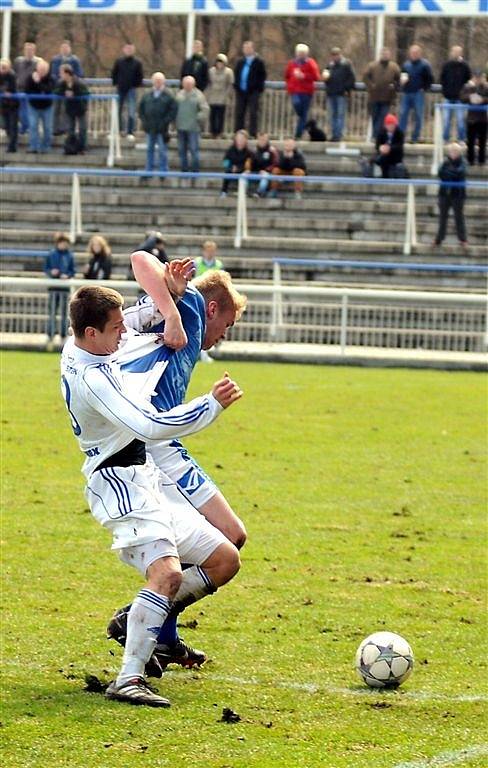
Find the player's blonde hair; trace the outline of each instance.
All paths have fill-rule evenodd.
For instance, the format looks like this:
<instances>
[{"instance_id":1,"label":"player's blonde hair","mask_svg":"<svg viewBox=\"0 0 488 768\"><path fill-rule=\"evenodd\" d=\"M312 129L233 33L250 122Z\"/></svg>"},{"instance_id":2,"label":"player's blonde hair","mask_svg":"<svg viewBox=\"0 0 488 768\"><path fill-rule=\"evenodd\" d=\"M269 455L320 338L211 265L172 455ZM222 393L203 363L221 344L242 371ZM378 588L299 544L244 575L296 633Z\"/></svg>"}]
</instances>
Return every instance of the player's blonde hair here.
<instances>
[{"instance_id":1,"label":"player's blonde hair","mask_svg":"<svg viewBox=\"0 0 488 768\"><path fill-rule=\"evenodd\" d=\"M70 324L76 338L83 338L87 327L92 327L102 332L109 318L110 310L121 308L123 304L123 298L118 292L110 288L97 285L93 286L83 286L75 292L70 302L69 308Z\"/></svg>"},{"instance_id":2,"label":"player's blonde hair","mask_svg":"<svg viewBox=\"0 0 488 768\"><path fill-rule=\"evenodd\" d=\"M231 277L228 272L221 270L209 270L193 281L195 286L205 299L206 304L213 300L217 302L219 309L224 310L229 310L234 309L235 313L235 321L239 320L247 305L247 296L239 293L233 285Z\"/></svg>"}]
</instances>

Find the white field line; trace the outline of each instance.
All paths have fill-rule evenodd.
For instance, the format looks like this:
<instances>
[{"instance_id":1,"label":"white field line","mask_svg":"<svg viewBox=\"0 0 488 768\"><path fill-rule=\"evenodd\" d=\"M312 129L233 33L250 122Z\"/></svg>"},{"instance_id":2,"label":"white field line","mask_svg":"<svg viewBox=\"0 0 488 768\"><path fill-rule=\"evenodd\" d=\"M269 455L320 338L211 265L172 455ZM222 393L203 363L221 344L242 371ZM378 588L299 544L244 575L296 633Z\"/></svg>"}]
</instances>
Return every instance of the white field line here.
<instances>
[{"instance_id":1,"label":"white field line","mask_svg":"<svg viewBox=\"0 0 488 768\"><path fill-rule=\"evenodd\" d=\"M442 753L435 757L399 763L392 768L444 768L465 762L476 757L488 756L488 745L479 745L458 750L448 751Z\"/></svg>"},{"instance_id":2,"label":"white field line","mask_svg":"<svg viewBox=\"0 0 488 768\"><path fill-rule=\"evenodd\" d=\"M255 677L247 678L215 674L211 670L203 668L201 672L202 678L206 677L215 681L243 686L277 687L285 689L302 691L306 693L313 694L320 692L343 696L360 697L369 696L382 693L381 689L369 689L365 685L364 689L357 689L334 686L323 686L299 681L279 680L264 681ZM399 695L402 700L461 702L488 702L488 696L483 694L461 694L451 696L447 694L405 690ZM165 677L173 673L166 672Z\"/></svg>"}]
</instances>

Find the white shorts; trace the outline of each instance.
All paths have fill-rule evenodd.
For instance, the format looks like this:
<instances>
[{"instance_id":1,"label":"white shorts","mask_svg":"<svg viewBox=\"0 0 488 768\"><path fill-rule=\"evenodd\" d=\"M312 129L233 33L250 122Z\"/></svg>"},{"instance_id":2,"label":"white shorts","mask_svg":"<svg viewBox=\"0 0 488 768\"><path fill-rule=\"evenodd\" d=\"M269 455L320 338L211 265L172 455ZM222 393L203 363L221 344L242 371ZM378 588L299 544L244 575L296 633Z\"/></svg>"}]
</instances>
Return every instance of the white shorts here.
<instances>
[{"instance_id":1,"label":"white shorts","mask_svg":"<svg viewBox=\"0 0 488 768\"><path fill-rule=\"evenodd\" d=\"M173 440L169 442L163 442L148 446L148 451L159 469L169 477L178 487L181 492L192 505L198 509L217 493L217 487L193 458L189 454L179 440Z\"/></svg>"},{"instance_id":2,"label":"white shorts","mask_svg":"<svg viewBox=\"0 0 488 768\"><path fill-rule=\"evenodd\" d=\"M113 467L96 471L90 476L86 489L86 495L93 515L113 536L112 549L125 551L121 559L137 568L144 574L149 564L159 557L171 556L177 557L183 562L201 565L219 545L227 541L226 537L206 520L182 495L175 484L167 477L161 474L150 458L144 466ZM152 556L147 546L158 541L157 556ZM130 558L128 551L136 547L139 553L137 558ZM150 562L139 556L142 550Z\"/></svg>"}]
</instances>

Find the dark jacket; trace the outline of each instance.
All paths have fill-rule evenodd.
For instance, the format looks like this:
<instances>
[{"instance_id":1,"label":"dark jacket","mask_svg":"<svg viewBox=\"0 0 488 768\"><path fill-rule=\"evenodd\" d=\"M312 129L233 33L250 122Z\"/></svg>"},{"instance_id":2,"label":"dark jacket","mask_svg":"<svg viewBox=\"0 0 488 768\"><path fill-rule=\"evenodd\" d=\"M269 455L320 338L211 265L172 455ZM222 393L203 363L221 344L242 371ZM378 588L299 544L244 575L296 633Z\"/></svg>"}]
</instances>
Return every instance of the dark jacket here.
<instances>
[{"instance_id":1,"label":"dark jacket","mask_svg":"<svg viewBox=\"0 0 488 768\"><path fill-rule=\"evenodd\" d=\"M150 235L135 249L138 251L145 251L155 256L162 264L167 263L169 259L163 246L163 243L154 235ZM127 273L127 280L135 280L132 264L130 262Z\"/></svg>"},{"instance_id":2,"label":"dark jacket","mask_svg":"<svg viewBox=\"0 0 488 768\"><path fill-rule=\"evenodd\" d=\"M433 75L430 63L426 59L421 59L414 61L408 59L404 64L401 70L409 75L409 79L403 87L403 92L408 93L416 93L422 90L427 91L429 90L433 82Z\"/></svg>"},{"instance_id":3,"label":"dark jacket","mask_svg":"<svg viewBox=\"0 0 488 768\"><path fill-rule=\"evenodd\" d=\"M441 181L450 182L465 182L466 178L466 164L462 157L455 160L448 158L443 162L438 171L438 175ZM466 196L465 187L446 187L439 185L439 197L446 197L462 199Z\"/></svg>"},{"instance_id":4,"label":"dark jacket","mask_svg":"<svg viewBox=\"0 0 488 768\"><path fill-rule=\"evenodd\" d=\"M49 74L44 77L38 82L34 81L32 75L30 75L26 83L25 92L29 94L38 95L49 95L53 93L55 84L54 80ZM38 110L44 110L48 108L53 104L52 99L28 99L31 106Z\"/></svg>"},{"instance_id":5,"label":"dark jacket","mask_svg":"<svg viewBox=\"0 0 488 768\"><path fill-rule=\"evenodd\" d=\"M226 171L231 172L234 167L238 173L244 170L247 160L252 161L253 154L251 150L247 147L239 150L233 143L225 153L223 164Z\"/></svg>"},{"instance_id":6,"label":"dark jacket","mask_svg":"<svg viewBox=\"0 0 488 768\"><path fill-rule=\"evenodd\" d=\"M247 160L245 170L254 173L258 173L261 171L266 171L271 172L272 168L278 164L279 156L278 150L275 147L268 143L265 148L256 147L252 157Z\"/></svg>"},{"instance_id":7,"label":"dark jacket","mask_svg":"<svg viewBox=\"0 0 488 768\"><path fill-rule=\"evenodd\" d=\"M305 159L303 155L299 150L295 149L292 157L285 157L283 150L279 154L278 167L285 173L290 173L293 169L300 168L306 172L306 163Z\"/></svg>"},{"instance_id":8,"label":"dark jacket","mask_svg":"<svg viewBox=\"0 0 488 768\"><path fill-rule=\"evenodd\" d=\"M60 53L56 56L52 58L50 65L50 73L57 82L60 78L60 70L62 65L68 65L72 68L73 72L76 77L83 77L83 71L81 63L78 57L73 54L67 57L63 57Z\"/></svg>"},{"instance_id":9,"label":"dark jacket","mask_svg":"<svg viewBox=\"0 0 488 768\"><path fill-rule=\"evenodd\" d=\"M261 93L264 91L266 77L267 75L266 68L264 62L260 57L256 55L251 62L247 84L247 89L245 93L252 93L256 92ZM247 58L243 57L237 61L234 71L234 87L236 91L243 93L240 86L240 80L242 69Z\"/></svg>"},{"instance_id":10,"label":"dark jacket","mask_svg":"<svg viewBox=\"0 0 488 768\"><path fill-rule=\"evenodd\" d=\"M3 93L16 93L16 78L14 73L12 70L4 74L0 74L0 93L2 97L0 101L0 108L2 113L4 114L18 110L19 103L18 99L14 99L7 97L3 97Z\"/></svg>"},{"instance_id":11,"label":"dark jacket","mask_svg":"<svg viewBox=\"0 0 488 768\"><path fill-rule=\"evenodd\" d=\"M379 132L376 138L376 149L378 150L381 145L386 144L390 144L390 151L387 156L389 164L395 164L403 162L404 148L404 135L402 130L397 126L389 138L386 128L382 128Z\"/></svg>"},{"instance_id":12,"label":"dark jacket","mask_svg":"<svg viewBox=\"0 0 488 768\"><path fill-rule=\"evenodd\" d=\"M86 113L88 108L88 98L80 98L89 96L89 91L86 85L78 78L74 76L72 85L70 89L66 82L62 81L55 87L55 93L65 97L64 105L65 105L66 114L72 117L79 117ZM73 96L66 96L66 91L72 90Z\"/></svg>"},{"instance_id":13,"label":"dark jacket","mask_svg":"<svg viewBox=\"0 0 488 768\"><path fill-rule=\"evenodd\" d=\"M123 93L127 93L130 89L140 87L143 81L143 70L141 61L134 57L130 57L122 56L116 60L112 69L111 74L112 82L119 92Z\"/></svg>"},{"instance_id":14,"label":"dark jacket","mask_svg":"<svg viewBox=\"0 0 488 768\"><path fill-rule=\"evenodd\" d=\"M350 92L354 88L355 82L355 75L350 61L344 58L337 62L329 62L328 67L330 74L329 78L326 83L327 96L340 96Z\"/></svg>"},{"instance_id":15,"label":"dark jacket","mask_svg":"<svg viewBox=\"0 0 488 768\"><path fill-rule=\"evenodd\" d=\"M85 272L84 275L86 279L106 280L110 279L112 270L112 257L108 254L93 254L88 263L88 268Z\"/></svg>"},{"instance_id":16,"label":"dark jacket","mask_svg":"<svg viewBox=\"0 0 488 768\"><path fill-rule=\"evenodd\" d=\"M206 58L203 55L195 54L190 58L184 60L181 70L181 80L186 76L190 75L193 76L196 82L196 86L200 91L204 91L209 82L208 69L208 63Z\"/></svg>"},{"instance_id":17,"label":"dark jacket","mask_svg":"<svg viewBox=\"0 0 488 768\"><path fill-rule=\"evenodd\" d=\"M60 271L60 275L65 275L70 278L74 276L75 272L75 265L73 253L69 250L60 250L55 248L49 252L45 260L44 269L46 276L52 278L51 271L53 269L57 269Z\"/></svg>"},{"instance_id":18,"label":"dark jacket","mask_svg":"<svg viewBox=\"0 0 488 768\"><path fill-rule=\"evenodd\" d=\"M488 84L482 81L478 86L471 82L466 83L461 92L460 96L462 103L471 103L470 96L476 93L480 95L483 99L482 104L476 106L488 105ZM472 109L467 111L467 124L486 124L488 121L488 110Z\"/></svg>"},{"instance_id":19,"label":"dark jacket","mask_svg":"<svg viewBox=\"0 0 488 768\"><path fill-rule=\"evenodd\" d=\"M442 88L442 93L446 99L459 99L461 91L464 85L471 77L471 71L469 65L463 60L449 60L443 65L440 76L440 81Z\"/></svg>"},{"instance_id":20,"label":"dark jacket","mask_svg":"<svg viewBox=\"0 0 488 768\"><path fill-rule=\"evenodd\" d=\"M169 91L163 90L160 96L155 97L153 89L145 93L140 102L138 110L144 132L151 134L163 133L163 135L167 134L170 124L175 120L177 112L177 105L176 101Z\"/></svg>"}]
</instances>

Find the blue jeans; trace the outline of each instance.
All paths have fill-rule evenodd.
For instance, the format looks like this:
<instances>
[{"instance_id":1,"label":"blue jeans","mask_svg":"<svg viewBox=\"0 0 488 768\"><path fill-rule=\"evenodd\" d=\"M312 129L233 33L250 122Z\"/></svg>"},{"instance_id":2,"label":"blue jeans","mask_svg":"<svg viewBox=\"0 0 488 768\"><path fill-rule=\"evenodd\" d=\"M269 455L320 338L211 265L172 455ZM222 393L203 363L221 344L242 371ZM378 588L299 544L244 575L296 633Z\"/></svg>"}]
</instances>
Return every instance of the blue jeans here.
<instances>
[{"instance_id":1,"label":"blue jeans","mask_svg":"<svg viewBox=\"0 0 488 768\"><path fill-rule=\"evenodd\" d=\"M331 135L332 140L341 140L345 127L345 122L346 100L345 96L337 95L327 97L327 110L329 113L329 118L332 137Z\"/></svg>"},{"instance_id":2,"label":"blue jeans","mask_svg":"<svg viewBox=\"0 0 488 768\"><path fill-rule=\"evenodd\" d=\"M48 289L48 321L47 334L49 339L52 339L56 332L57 320L56 316L59 309L60 321L60 334L63 339L67 336L68 320L68 302L70 294L69 287L65 289Z\"/></svg>"},{"instance_id":3,"label":"blue jeans","mask_svg":"<svg viewBox=\"0 0 488 768\"><path fill-rule=\"evenodd\" d=\"M38 109L28 104L29 128L29 149L35 151L44 151L50 149L51 145L53 116L53 105L43 109ZM39 136L39 124L42 124L42 142Z\"/></svg>"},{"instance_id":4,"label":"blue jeans","mask_svg":"<svg viewBox=\"0 0 488 768\"><path fill-rule=\"evenodd\" d=\"M450 138L450 133L452 118L455 115L457 127L457 139L463 141L466 139L466 128L465 124L466 110L461 107L457 109L445 108L443 110L443 138L445 142L448 142ZM458 99L446 99L443 103L450 104L462 104Z\"/></svg>"},{"instance_id":5,"label":"blue jeans","mask_svg":"<svg viewBox=\"0 0 488 768\"><path fill-rule=\"evenodd\" d=\"M415 93L406 93L402 94L399 126L406 138L406 132L410 110L414 110L414 127L412 135L412 140L416 143L419 139L423 123L424 105L424 91L419 91Z\"/></svg>"},{"instance_id":6,"label":"blue jeans","mask_svg":"<svg viewBox=\"0 0 488 768\"><path fill-rule=\"evenodd\" d=\"M131 88L129 91L125 92L118 91L119 99L119 130L123 132L124 128L123 116L124 106L127 108L127 134L133 134L136 126L136 111L137 93L136 88Z\"/></svg>"},{"instance_id":7,"label":"blue jeans","mask_svg":"<svg viewBox=\"0 0 488 768\"><path fill-rule=\"evenodd\" d=\"M200 135L199 131L190 131L178 130L178 147L180 162L180 170L183 172L187 172L190 170L195 173L199 173L199 139ZM188 152L191 157L191 169L188 161Z\"/></svg>"},{"instance_id":8,"label":"blue jeans","mask_svg":"<svg viewBox=\"0 0 488 768\"><path fill-rule=\"evenodd\" d=\"M19 112L20 130L21 135L25 133L29 130L29 124L28 103L26 97L19 98Z\"/></svg>"},{"instance_id":9,"label":"blue jeans","mask_svg":"<svg viewBox=\"0 0 488 768\"><path fill-rule=\"evenodd\" d=\"M371 113L372 125L373 137L375 138L384 125L384 118L388 113L390 108L390 104L385 102L371 102Z\"/></svg>"},{"instance_id":10,"label":"blue jeans","mask_svg":"<svg viewBox=\"0 0 488 768\"><path fill-rule=\"evenodd\" d=\"M312 99L312 95L308 94L291 94L291 100L294 111L297 115L298 119L295 131L295 138L300 139L306 126L308 115L308 113Z\"/></svg>"},{"instance_id":11,"label":"blue jeans","mask_svg":"<svg viewBox=\"0 0 488 768\"><path fill-rule=\"evenodd\" d=\"M167 146L161 133L154 134L152 133L148 133L147 138L146 171L154 171L155 148L157 147L159 154L159 172L168 172L168 159Z\"/></svg>"}]
</instances>

